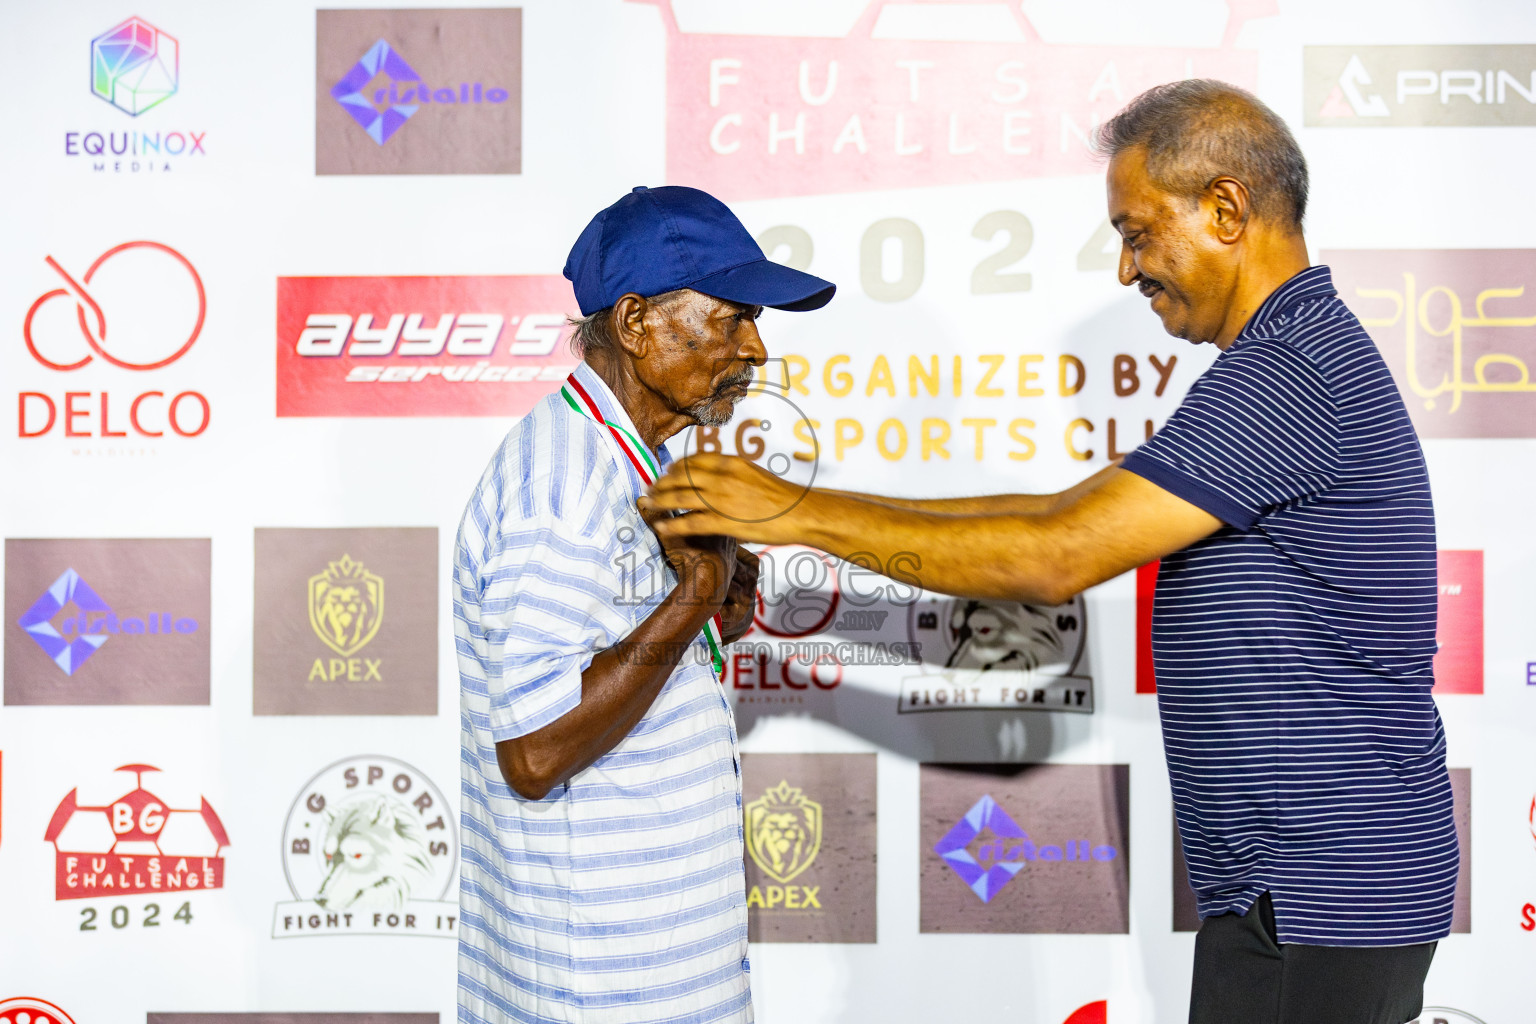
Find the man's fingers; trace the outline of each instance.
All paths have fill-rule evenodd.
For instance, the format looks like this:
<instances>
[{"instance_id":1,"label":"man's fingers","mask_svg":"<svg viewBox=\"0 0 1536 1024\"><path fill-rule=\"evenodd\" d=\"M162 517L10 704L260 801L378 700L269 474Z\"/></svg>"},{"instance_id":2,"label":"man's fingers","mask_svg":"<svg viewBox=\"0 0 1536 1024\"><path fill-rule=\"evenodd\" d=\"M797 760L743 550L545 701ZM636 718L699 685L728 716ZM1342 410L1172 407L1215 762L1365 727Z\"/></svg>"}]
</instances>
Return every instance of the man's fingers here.
<instances>
[{"instance_id":1,"label":"man's fingers","mask_svg":"<svg viewBox=\"0 0 1536 1024\"><path fill-rule=\"evenodd\" d=\"M727 532L730 525L727 521L711 512L705 511L695 511L679 516L673 516L658 520L652 527L659 535L666 537L679 537L717 535Z\"/></svg>"},{"instance_id":2,"label":"man's fingers","mask_svg":"<svg viewBox=\"0 0 1536 1024\"><path fill-rule=\"evenodd\" d=\"M669 513L661 508L648 496L642 496L637 499L637 508L644 522L653 529L658 520L668 517Z\"/></svg>"},{"instance_id":3,"label":"man's fingers","mask_svg":"<svg viewBox=\"0 0 1536 1024\"><path fill-rule=\"evenodd\" d=\"M760 561L759 556L738 541L737 546L737 558L739 564L744 563L753 571L757 571Z\"/></svg>"}]
</instances>

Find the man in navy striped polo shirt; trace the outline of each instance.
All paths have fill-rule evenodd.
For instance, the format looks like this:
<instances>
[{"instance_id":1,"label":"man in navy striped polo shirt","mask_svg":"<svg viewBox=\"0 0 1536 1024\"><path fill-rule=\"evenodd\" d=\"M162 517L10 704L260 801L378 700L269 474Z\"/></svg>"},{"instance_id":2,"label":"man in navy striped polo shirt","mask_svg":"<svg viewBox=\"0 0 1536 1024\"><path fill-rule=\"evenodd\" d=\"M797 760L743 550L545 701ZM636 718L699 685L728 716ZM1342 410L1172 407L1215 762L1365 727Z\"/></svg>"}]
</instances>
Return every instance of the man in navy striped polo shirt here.
<instances>
[{"instance_id":1,"label":"man in navy striped polo shirt","mask_svg":"<svg viewBox=\"0 0 1536 1024\"><path fill-rule=\"evenodd\" d=\"M779 519L756 520L793 502L786 483L742 460L693 456L652 488L661 508L699 509L660 526L665 535L729 532L749 541L811 543L835 554L916 552L924 588L963 596L1051 605L1152 559L1163 558L1152 625L1160 707L1176 814L1203 923L1196 940L1191 1024L1401 1024L1417 1016L1435 942L1449 933L1458 856L1442 726L1431 695L1436 616L1436 552L1430 489L1421 449L1387 366L1320 266L1310 267L1301 228L1308 190L1305 161L1285 123L1252 95L1217 81L1185 81L1150 89L1101 129L1111 221L1123 237L1120 283L1139 287L1170 334L1223 350L1160 432L1124 460L1060 495L913 500L813 491Z\"/></svg>"}]
</instances>

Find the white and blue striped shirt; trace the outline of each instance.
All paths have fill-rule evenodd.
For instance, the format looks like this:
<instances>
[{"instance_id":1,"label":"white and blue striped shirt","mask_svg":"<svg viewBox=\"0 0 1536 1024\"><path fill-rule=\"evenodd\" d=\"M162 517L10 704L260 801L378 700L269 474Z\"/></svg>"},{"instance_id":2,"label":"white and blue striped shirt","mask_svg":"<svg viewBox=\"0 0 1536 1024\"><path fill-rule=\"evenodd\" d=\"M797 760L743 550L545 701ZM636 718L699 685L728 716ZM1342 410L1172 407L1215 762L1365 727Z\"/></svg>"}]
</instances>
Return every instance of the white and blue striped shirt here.
<instances>
[{"instance_id":1,"label":"white and blue striped shirt","mask_svg":"<svg viewBox=\"0 0 1536 1024\"><path fill-rule=\"evenodd\" d=\"M1152 637L1161 720L1178 824L1201 917L1245 911L1264 891L1271 892L1279 941L1342 946L1391 946L1438 940L1449 933L1459 858L1443 730L1432 696L1437 606L1435 524L1426 465L1398 390L1373 342L1337 296L1327 267L1312 267L1271 294L1235 341L1197 382L1163 429L1126 459L1124 467L1219 517L1227 526L1162 562L1155 598Z\"/></svg>"},{"instance_id":2,"label":"white and blue striped shirt","mask_svg":"<svg viewBox=\"0 0 1536 1024\"><path fill-rule=\"evenodd\" d=\"M750 1022L740 776L734 722L700 636L638 725L618 746L540 801L523 799L505 784L494 744L531 733L574 709L581 701L581 675L597 653L624 639L672 589L677 579L634 506L643 482L599 424L575 412L556 391L509 431L471 498L459 529L454 578L455 636L461 683L462 787L462 867L459 972L460 1024L516 1022ZM614 395L584 362L574 375L608 421L638 434Z\"/></svg>"}]
</instances>

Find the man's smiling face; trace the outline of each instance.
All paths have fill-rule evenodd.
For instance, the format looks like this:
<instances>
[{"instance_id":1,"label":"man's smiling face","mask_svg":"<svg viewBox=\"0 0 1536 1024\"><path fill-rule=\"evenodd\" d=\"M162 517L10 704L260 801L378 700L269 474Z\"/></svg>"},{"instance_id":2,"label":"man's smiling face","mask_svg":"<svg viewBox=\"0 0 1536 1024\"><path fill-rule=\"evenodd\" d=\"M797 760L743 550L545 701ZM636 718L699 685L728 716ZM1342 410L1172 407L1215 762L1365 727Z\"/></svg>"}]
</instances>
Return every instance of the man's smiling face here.
<instances>
[{"instance_id":1,"label":"man's smiling face","mask_svg":"<svg viewBox=\"0 0 1536 1024\"><path fill-rule=\"evenodd\" d=\"M1213 236L1211 213L1204 201L1193 201L1163 190L1150 178L1144 149L1134 146L1113 157L1106 175L1110 221L1123 238L1118 277L1123 285L1135 285L1147 298L1169 334L1196 343L1214 341L1225 318L1235 277L1231 248Z\"/></svg>"}]
</instances>

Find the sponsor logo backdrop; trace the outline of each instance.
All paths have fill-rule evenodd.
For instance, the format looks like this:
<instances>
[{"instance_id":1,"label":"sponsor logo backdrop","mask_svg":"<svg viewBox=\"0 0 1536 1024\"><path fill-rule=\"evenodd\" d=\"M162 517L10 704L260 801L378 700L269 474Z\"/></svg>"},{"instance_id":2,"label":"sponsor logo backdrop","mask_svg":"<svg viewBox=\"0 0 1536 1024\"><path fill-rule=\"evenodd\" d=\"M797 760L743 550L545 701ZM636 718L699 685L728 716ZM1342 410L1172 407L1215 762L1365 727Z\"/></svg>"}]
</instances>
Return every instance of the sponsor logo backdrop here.
<instances>
[{"instance_id":1,"label":"sponsor logo backdrop","mask_svg":"<svg viewBox=\"0 0 1536 1024\"><path fill-rule=\"evenodd\" d=\"M1152 6L1035 0L916 4L878 0L503 0L474 9L161 4L152 10L87 0L18 7L5 198L0 207L1 524L4 560L0 1014L6 1024L319 1024L423 1024L455 1018L458 726L449 572L463 503L509 425L568 373L566 252L592 214L638 184L697 184L725 197L772 257L838 282L828 309L761 319L772 361L730 425L675 439L673 449L736 451L803 483L911 495L1058 490L1105 466L1163 424L1214 354L1165 335L1139 295L1120 287L1091 130L1149 84L1207 74L1253 88L1295 129L1313 170L1308 240L1382 350L1424 441L1439 519L1441 619L1435 683L1456 775L1464 860L1456 933L1440 945L1426 995L1425 1021L1501 1023L1529 1017L1524 967L1536 947L1535 688L1530 508L1536 507L1536 210L1524 198L1536 139L1536 7L1426 1L1186 0ZM1128 574L1058 608L954 600L922 591L916 560L840 562L790 546L765 552L761 606L723 679L742 735L743 829L756 1017L763 1022L1014 1018L1027 1024L1147 1024L1184 1017L1193 939L1174 925L1181 897L1146 630L1156 569Z\"/></svg>"}]
</instances>

